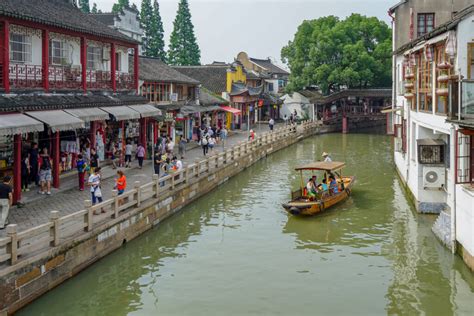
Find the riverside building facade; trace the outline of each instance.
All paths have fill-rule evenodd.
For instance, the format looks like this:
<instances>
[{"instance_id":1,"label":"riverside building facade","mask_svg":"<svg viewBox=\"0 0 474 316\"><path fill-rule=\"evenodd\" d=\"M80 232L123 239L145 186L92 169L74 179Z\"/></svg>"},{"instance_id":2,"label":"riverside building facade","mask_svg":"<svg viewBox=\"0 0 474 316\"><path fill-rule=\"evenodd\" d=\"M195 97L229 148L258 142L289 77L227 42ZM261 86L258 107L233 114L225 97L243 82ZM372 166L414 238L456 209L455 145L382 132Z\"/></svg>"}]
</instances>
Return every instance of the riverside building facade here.
<instances>
[{"instance_id":1,"label":"riverside building facade","mask_svg":"<svg viewBox=\"0 0 474 316\"><path fill-rule=\"evenodd\" d=\"M460 254L472 270L474 268L474 114L474 6L471 1L455 1L426 7L423 1L403 1L389 10L393 20L393 106L392 110L394 123L395 149L394 157L397 170L419 212L440 214L432 229L444 244Z\"/></svg>"},{"instance_id":2,"label":"riverside building facade","mask_svg":"<svg viewBox=\"0 0 474 316\"><path fill-rule=\"evenodd\" d=\"M0 176L11 174L14 179L14 202L21 200L21 160L27 154L33 143L39 144L39 149L46 148L52 158L53 187L59 187L61 175L74 170L76 157L84 147L96 148L101 160L107 160L111 145L125 146L125 139L133 139L137 142L146 142L146 117L160 115L159 110L147 104L146 100L138 94L139 80L138 41L124 35L80 11L73 0L5 0L0 3Z\"/></svg>"}]
</instances>

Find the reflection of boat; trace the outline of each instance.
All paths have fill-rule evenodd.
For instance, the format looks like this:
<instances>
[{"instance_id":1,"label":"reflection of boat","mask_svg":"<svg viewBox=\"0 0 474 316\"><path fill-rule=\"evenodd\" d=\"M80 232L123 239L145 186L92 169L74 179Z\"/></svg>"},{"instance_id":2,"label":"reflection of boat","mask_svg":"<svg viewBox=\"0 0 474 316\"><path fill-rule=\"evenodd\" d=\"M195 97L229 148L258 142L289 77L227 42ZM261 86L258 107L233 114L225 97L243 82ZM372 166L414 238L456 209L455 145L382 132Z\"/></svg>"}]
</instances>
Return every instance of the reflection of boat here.
<instances>
[{"instance_id":1,"label":"reflection of boat","mask_svg":"<svg viewBox=\"0 0 474 316\"><path fill-rule=\"evenodd\" d=\"M296 168L295 170L300 171L301 181L301 188L293 192L292 193L292 198L290 202L283 204L285 210L294 215L314 215L323 211L345 200L350 196L352 185L354 181L354 176L342 176L342 169L346 164L342 162L313 162L313 163ZM324 171L324 179L328 180L332 175L337 181L338 192L335 193L331 190L325 192L320 184L317 194L313 197L308 194L303 179L303 171Z\"/></svg>"}]
</instances>

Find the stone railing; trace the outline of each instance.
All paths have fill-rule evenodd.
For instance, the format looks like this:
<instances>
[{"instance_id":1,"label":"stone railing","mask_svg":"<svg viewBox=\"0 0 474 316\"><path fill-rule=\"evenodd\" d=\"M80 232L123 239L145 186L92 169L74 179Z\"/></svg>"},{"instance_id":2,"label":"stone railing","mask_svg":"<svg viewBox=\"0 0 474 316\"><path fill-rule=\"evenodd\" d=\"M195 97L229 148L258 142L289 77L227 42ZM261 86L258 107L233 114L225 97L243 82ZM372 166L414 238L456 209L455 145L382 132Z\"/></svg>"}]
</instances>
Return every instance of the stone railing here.
<instances>
[{"instance_id":1,"label":"stone railing","mask_svg":"<svg viewBox=\"0 0 474 316\"><path fill-rule=\"evenodd\" d=\"M132 189L119 196L114 189L112 199L106 200L99 204L93 205L89 199L85 201L83 210L61 217L58 210L50 211L50 221L30 229L18 232L16 224L11 224L6 227L7 237L0 239L0 265L14 265L22 260L26 260L28 256L40 253L54 247L65 246L81 233L92 231L96 227L120 216L124 216L133 209L150 200L154 200L158 203L169 196L175 189L180 189L201 177L207 177L220 168L231 164L237 159L253 152L259 147L276 142L296 133L300 134L316 126L317 122L305 121L298 126L294 125L282 127L256 137L255 139L241 142L225 151L190 165L178 172L159 178L155 174L151 182L144 184L135 181Z\"/></svg>"}]
</instances>

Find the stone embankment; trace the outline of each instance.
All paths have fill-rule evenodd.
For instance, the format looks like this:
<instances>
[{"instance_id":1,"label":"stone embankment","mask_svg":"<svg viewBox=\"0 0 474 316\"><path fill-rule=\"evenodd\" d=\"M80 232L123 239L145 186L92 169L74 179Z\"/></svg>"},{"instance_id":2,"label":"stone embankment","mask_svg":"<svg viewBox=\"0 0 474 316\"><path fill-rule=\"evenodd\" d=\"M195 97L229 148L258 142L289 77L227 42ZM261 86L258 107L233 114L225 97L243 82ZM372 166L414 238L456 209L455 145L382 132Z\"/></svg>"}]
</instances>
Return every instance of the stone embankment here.
<instances>
[{"instance_id":1,"label":"stone embankment","mask_svg":"<svg viewBox=\"0 0 474 316\"><path fill-rule=\"evenodd\" d=\"M90 201L86 201L83 210L61 217L57 211L51 211L49 222L18 233L16 225L8 225L6 238L0 238L0 315L9 315L121 246L125 242L129 241L142 234L196 199L204 195L254 163L272 153L293 144L306 137L320 132L320 126L315 122L304 122L297 126L288 126L280 128L271 133L264 134L251 141L242 142L228 150L188 166L180 172L160 178L154 177L152 182L146 183L135 182L133 188L119 197L114 191L114 197L100 204L92 206Z\"/></svg>"}]
</instances>

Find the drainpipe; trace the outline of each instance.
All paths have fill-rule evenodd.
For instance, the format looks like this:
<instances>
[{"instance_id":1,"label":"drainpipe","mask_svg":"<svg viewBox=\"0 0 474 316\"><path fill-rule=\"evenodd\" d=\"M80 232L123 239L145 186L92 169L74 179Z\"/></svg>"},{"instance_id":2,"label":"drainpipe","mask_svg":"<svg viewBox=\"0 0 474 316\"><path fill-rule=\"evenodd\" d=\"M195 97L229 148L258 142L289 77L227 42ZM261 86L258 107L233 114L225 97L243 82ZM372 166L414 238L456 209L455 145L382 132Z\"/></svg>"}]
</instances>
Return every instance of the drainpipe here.
<instances>
[{"instance_id":1,"label":"drainpipe","mask_svg":"<svg viewBox=\"0 0 474 316\"><path fill-rule=\"evenodd\" d=\"M455 161L451 161L450 171L450 175L452 180L452 186L453 194L452 192L453 204L453 208L451 214L451 242L452 240L451 250L453 254L456 252L456 182L455 171L456 167L454 169L452 166L453 162L454 162L456 166L456 154L454 156L454 160ZM457 141L458 143L457 135L457 131L453 125L451 128L451 146L455 147L454 151L450 147L450 156L453 152L457 153ZM454 137L454 142L453 140Z\"/></svg>"}]
</instances>

